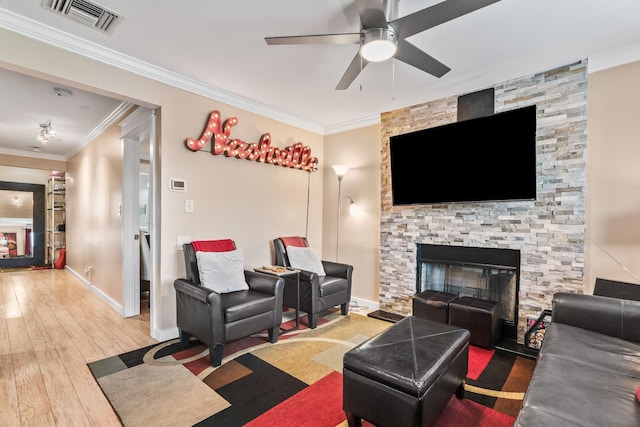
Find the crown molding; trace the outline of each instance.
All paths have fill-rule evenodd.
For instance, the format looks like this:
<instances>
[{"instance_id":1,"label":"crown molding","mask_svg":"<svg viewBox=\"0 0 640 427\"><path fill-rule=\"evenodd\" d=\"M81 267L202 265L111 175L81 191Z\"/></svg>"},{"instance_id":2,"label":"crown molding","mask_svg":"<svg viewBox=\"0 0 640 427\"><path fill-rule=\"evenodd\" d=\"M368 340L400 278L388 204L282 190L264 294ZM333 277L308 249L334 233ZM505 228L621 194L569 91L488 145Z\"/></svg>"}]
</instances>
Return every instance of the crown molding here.
<instances>
[{"instance_id":1,"label":"crown molding","mask_svg":"<svg viewBox=\"0 0 640 427\"><path fill-rule=\"evenodd\" d=\"M40 152L23 150L13 149L6 148L0 147L0 154L15 156L24 157L35 158L39 159L48 160L60 161L64 162L67 160L64 156L48 154Z\"/></svg>"},{"instance_id":2,"label":"crown molding","mask_svg":"<svg viewBox=\"0 0 640 427\"><path fill-rule=\"evenodd\" d=\"M107 116L83 138L80 143L65 155L65 160L69 160L71 158L82 149L103 132L110 126L119 120L134 104L126 102L123 102Z\"/></svg>"},{"instance_id":3,"label":"crown molding","mask_svg":"<svg viewBox=\"0 0 640 427\"><path fill-rule=\"evenodd\" d=\"M349 121L339 123L325 127L324 134L327 135L339 133L370 126L376 125L380 123L381 119L380 115L377 114Z\"/></svg>"},{"instance_id":4,"label":"crown molding","mask_svg":"<svg viewBox=\"0 0 640 427\"><path fill-rule=\"evenodd\" d=\"M0 7L0 27L4 28L35 40L133 73L187 91L246 110L324 136L325 130L322 125L297 117L278 109L220 88L207 85L179 74L140 60L78 37L9 11Z\"/></svg>"}]
</instances>

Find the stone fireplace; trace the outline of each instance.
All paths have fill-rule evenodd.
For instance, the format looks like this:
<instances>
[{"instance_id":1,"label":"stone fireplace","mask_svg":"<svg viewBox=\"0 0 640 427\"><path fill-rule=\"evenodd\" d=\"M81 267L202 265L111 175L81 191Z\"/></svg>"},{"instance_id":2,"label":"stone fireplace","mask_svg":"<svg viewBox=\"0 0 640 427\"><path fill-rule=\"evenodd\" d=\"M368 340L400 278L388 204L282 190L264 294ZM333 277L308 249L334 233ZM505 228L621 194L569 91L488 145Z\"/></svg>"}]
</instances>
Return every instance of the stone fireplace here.
<instances>
[{"instance_id":1,"label":"stone fireplace","mask_svg":"<svg viewBox=\"0 0 640 427\"><path fill-rule=\"evenodd\" d=\"M417 244L518 250L520 259L515 326L518 342L523 343L527 315L540 313L544 309L550 309L553 293L561 291L583 293L585 231L587 120L587 60L494 85L495 113L536 104L536 159L537 195L535 201L477 202L403 206L392 206L389 158L389 140L391 136L455 122L457 110L457 95L385 113L381 116L381 203L380 246L380 310L401 315L411 314L411 300L416 291L416 280L419 268ZM471 272L463 269L456 274L466 274Z\"/></svg>"}]
</instances>

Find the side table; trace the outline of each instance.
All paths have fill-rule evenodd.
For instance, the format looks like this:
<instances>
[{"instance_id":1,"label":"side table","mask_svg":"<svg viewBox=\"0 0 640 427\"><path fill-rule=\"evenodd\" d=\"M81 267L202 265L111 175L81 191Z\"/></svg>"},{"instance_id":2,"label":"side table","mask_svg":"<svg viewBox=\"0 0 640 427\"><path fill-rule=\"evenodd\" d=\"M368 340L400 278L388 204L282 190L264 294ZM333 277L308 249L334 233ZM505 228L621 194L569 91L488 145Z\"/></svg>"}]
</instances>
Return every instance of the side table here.
<instances>
[{"instance_id":1,"label":"side table","mask_svg":"<svg viewBox=\"0 0 640 427\"><path fill-rule=\"evenodd\" d=\"M300 270L279 266L267 266L260 268L254 268L254 271L280 277L288 277L292 278L295 277L296 291L295 321L295 326L288 329L280 328L280 333L282 334L297 330L299 329L300 321L300 312L299 308L300 304Z\"/></svg>"}]
</instances>

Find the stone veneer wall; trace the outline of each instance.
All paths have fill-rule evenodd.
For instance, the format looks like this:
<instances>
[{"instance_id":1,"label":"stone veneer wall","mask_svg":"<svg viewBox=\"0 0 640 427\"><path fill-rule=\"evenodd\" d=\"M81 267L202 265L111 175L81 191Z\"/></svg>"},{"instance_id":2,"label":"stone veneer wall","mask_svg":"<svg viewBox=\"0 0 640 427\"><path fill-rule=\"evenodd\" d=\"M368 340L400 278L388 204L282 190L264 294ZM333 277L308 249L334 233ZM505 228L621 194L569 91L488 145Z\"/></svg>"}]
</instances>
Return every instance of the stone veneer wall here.
<instances>
[{"instance_id":1,"label":"stone veneer wall","mask_svg":"<svg viewBox=\"0 0 640 427\"><path fill-rule=\"evenodd\" d=\"M391 136L450 123L456 121L457 96L450 97L382 114L381 171L380 310L405 315L412 313L411 301L416 285L416 244L423 243L517 249L521 251L521 268L519 302L518 342L523 342L527 315L551 308L552 295L559 291L582 293L584 289L583 281L585 226L587 123L587 60L495 85L495 113L537 104L536 150L537 162L537 200L531 201L494 202L404 206L392 207L389 156L389 140Z\"/></svg>"}]
</instances>

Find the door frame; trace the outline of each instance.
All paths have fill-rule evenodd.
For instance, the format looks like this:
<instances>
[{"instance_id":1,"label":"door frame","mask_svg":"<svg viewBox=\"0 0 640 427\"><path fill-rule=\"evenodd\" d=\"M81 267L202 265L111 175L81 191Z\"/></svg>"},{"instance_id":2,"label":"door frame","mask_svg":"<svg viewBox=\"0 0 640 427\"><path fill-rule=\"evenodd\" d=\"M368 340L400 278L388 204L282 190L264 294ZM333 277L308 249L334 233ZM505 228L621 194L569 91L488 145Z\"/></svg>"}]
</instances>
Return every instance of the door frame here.
<instances>
[{"instance_id":1,"label":"door frame","mask_svg":"<svg viewBox=\"0 0 640 427\"><path fill-rule=\"evenodd\" d=\"M139 168L140 156L139 143L148 139L150 144L149 203L149 227L151 260L150 307L150 333L153 338L157 323L154 309L159 302L158 289L158 279L159 275L157 258L159 254L159 219L157 179L159 169L157 160L156 115L155 111L145 107L139 107L120 124L123 143L123 205L122 209L123 221L122 235L123 261L123 311L125 317L140 315L140 299L139 212Z\"/></svg>"}]
</instances>

